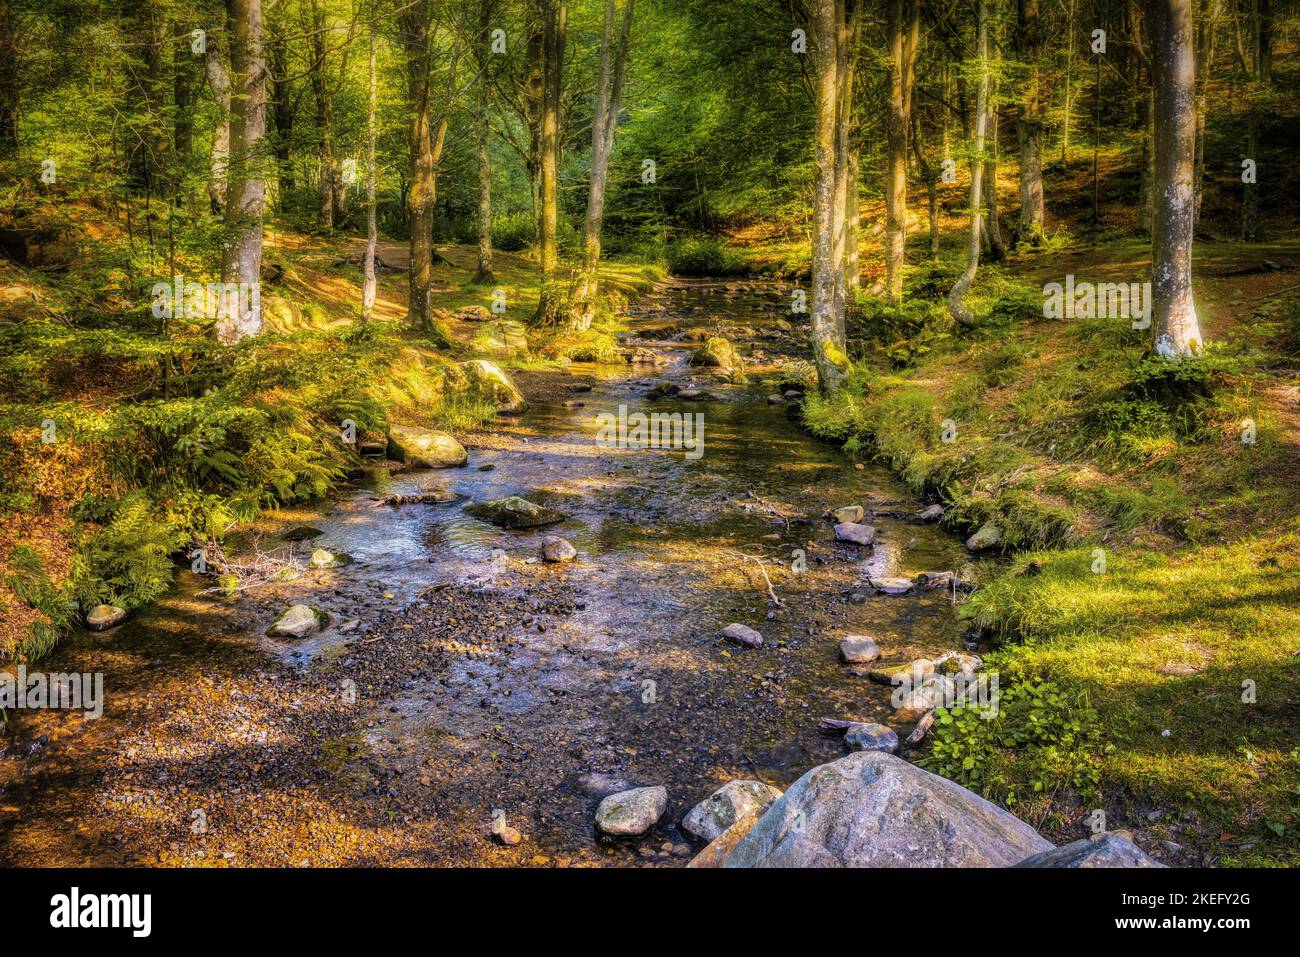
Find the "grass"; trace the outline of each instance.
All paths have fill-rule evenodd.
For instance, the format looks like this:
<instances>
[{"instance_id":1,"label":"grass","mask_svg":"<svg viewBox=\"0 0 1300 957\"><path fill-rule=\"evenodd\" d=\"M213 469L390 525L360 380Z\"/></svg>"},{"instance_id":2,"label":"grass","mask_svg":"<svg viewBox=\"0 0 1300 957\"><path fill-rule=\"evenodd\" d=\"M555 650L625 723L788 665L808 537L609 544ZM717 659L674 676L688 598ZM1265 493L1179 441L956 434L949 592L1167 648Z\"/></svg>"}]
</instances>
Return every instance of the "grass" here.
<instances>
[{"instance_id":1,"label":"grass","mask_svg":"<svg viewBox=\"0 0 1300 957\"><path fill-rule=\"evenodd\" d=\"M934 767L996 798L1063 841L1079 837L1090 808L1106 809L1110 827L1130 827L1199 850L1203 860L1231 865L1300 864L1300 665L1300 533L1294 477L1300 456L1300 423L1271 367L1293 363L1300 299L1280 276L1251 291L1264 297L1244 305L1235 278L1197 280L1203 327L1213 347L1204 359L1170 372L1144 360L1145 339L1120 320L1045 321L1032 309L1041 283L1063 270L1103 278L1144 251L1135 243L1024 259L986 273L969 298L983 324L973 333L947 326L935 303L946 264L914 270L901 312L865 299L855 371L846 390L829 399L811 396L804 413L810 429L891 466L915 491L936 496L951 506L946 521L967 532L989 522L1001 528L1010 562L989 572L963 611L998 642L990 661L1005 687L1042 687L1061 712L1093 715L1066 746L1012 747L986 726L954 721L935 736ZM1216 272L1269 256L1269 249L1215 250ZM947 419L957 434L952 442L942 440ZM1104 552L1105 572L1092 571ZM1249 421L1254 442L1242 441Z\"/></svg>"}]
</instances>

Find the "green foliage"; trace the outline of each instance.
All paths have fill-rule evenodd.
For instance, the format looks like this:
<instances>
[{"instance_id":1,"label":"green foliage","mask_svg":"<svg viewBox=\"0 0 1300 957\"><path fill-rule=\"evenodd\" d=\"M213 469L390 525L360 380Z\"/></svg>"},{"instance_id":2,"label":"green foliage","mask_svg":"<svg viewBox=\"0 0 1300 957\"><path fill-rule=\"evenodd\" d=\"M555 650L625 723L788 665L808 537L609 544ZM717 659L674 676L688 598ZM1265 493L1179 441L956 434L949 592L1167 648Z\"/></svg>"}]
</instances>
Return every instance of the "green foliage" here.
<instances>
[{"instance_id":1,"label":"green foliage","mask_svg":"<svg viewBox=\"0 0 1300 957\"><path fill-rule=\"evenodd\" d=\"M944 305L921 298L907 299L899 306L883 299L865 297L859 300L859 322L854 324L851 331L875 345L896 369L912 365L934 350L938 344L950 338L951 321Z\"/></svg>"},{"instance_id":2,"label":"green foliage","mask_svg":"<svg viewBox=\"0 0 1300 957\"><path fill-rule=\"evenodd\" d=\"M12 653L15 658L33 661L42 657L54 647L60 635L72 626L76 617L76 603L69 595L67 589L58 587L50 578L38 554L31 547L23 545L13 549L9 556L10 569L3 577L4 584L22 601L38 612L38 617L32 624L27 636Z\"/></svg>"},{"instance_id":3,"label":"green foliage","mask_svg":"<svg viewBox=\"0 0 1300 957\"><path fill-rule=\"evenodd\" d=\"M130 610L153 600L171 586L173 567L170 555L183 547L187 537L174 527L158 520L156 505L143 493L133 493L116 504L106 524L98 527L89 526L85 528L69 573L69 593L83 612L100 603L110 604Z\"/></svg>"},{"instance_id":4,"label":"green foliage","mask_svg":"<svg viewBox=\"0 0 1300 957\"><path fill-rule=\"evenodd\" d=\"M746 271L743 258L718 238L710 236L687 236L668 244L666 255L669 268L673 274L681 276L721 276L742 274Z\"/></svg>"},{"instance_id":5,"label":"green foliage","mask_svg":"<svg viewBox=\"0 0 1300 957\"><path fill-rule=\"evenodd\" d=\"M492 229L492 240L494 248L507 252L518 252L528 249L534 241L534 226L531 213L515 213L510 215L494 217Z\"/></svg>"},{"instance_id":6,"label":"green foliage","mask_svg":"<svg viewBox=\"0 0 1300 957\"><path fill-rule=\"evenodd\" d=\"M930 752L919 764L988 797L1013 806L1025 792L1038 793L1065 786L1076 789L1085 800L1097 799L1102 757L1112 749L1104 745L1097 713L1084 694L1067 691L1054 682L1027 677L1000 691L995 717L984 717L989 711L978 705L936 710Z\"/></svg>"}]
</instances>

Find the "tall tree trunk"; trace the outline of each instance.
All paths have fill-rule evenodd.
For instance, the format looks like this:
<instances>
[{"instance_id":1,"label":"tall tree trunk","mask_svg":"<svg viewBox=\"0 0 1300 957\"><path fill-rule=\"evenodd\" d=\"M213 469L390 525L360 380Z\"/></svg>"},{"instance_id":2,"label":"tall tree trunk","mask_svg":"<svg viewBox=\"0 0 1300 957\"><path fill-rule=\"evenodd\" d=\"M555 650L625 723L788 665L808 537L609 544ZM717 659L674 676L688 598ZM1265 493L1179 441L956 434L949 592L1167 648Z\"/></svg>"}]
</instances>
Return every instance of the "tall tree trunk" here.
<instances>
[{"instance_id":1,"label":"tall tree trunk","mask_svg":"<svg viewBox=\"0 0 1300 957\"><path fill-rule=\"evenodd\" d=\"M885 200L886 204L885 245L886 272L885 293L890 302L899 303L902 299L907 223L906 175L907 171L907 143L916 58L919 44L919 4L913 0L890 0L887 25L889 48L888 72L889 82L888 104L885 116L886 140Z\"/></svg>"},{"instance_id":2,"label":"tall tree trunk","mask_svg":"<svg viewBox=\"0 0 1300 957\"><path fill-rule=\"evenodd\" d=\"M558 194L560 102L562 87L564 44L567 21L567 6L554 0L540 0L543 26L543 93L540 120L540 215L539 256L542 275L540 300L532 323L545 328L559 323L562 308L563 293L555 279L559 264L558 247Z\"/></svg>"},{"instance_id":3,"label":"tall tree trunk","mask_svg":"<svg viewBox=\"0 0 1300 957\"><path fill-rule=\"evenodd\" d=\"M629 45L634 0L626 0L618 46L614 50L614 33L617 16L615 0L606 0L595 111L592 126L592 156L588 199L584 226L583 259L580 275L570 298L570 310L567 322L570 329L580 332L588 329L594 318L599 281L598 269L601 252L601 240L608 168L616 130Z\"/></svg>"},{"instance_id":4,"label":"tall tree trunk","mask_svg":"<svg viewBox=\"0 0 1300 957\"><path fill-rule=\"evenodd\" d=\"M367 170L366 193L367 217L367 240L363 264L363 279L361 319L366 322L371 321L376 294L377 281L375 262L377 243L377 106L378 85L375 0L371 0L369 14L367 127Z\"/></svg>"},{"instance_id":5,"label":"tall tree trunk","mask_svg":"<svg viewBox=\"0 0 1300 957\"><path fill-rule=\"evenodd\" d=\"M1200 352L1202 343L1195 308L1192 284L1192 259L1195 216L1194 165L1196 130L1196 91L1191 0L1153 0L1150 4L1155 111L1154 172L1154 212L1152 246L1152 310L1154 321L1154 350L1163 357L1174 358Z\"/></svg>"},{"instance_id":6,"label":"tall tree trunk","mask_svg":"<svg viewBox=\"0 0 1300 957\"><path fill-rule=\"evenodd\" d=\"M226 233L222 273L223 283L239 283L249 290L259 289L263 238L263 214L265 194L265 158L263 154L267 105L267 84L261 0L228 0L232 60L233 102L230 136L231 154L225 215ZM232 344L262 331L260 297L241 297L236 315L223 317L217 324L217 335L223 343Z\"/></svg>"},{"instance_id":7,"label":"tall tree trunk","mask_svg":"<svg viewBox=\"0 0 1300 957\"><path fill-rule=\"evenodd\" d=\"M929 229L929 257L932 261L937 260L939 253L939 224L937 194L937 182L938 176L936 168L927 158L922 137L918 113L914 111L911 118L912 122L911 143L918 170L926 186Z\"/></svg>"},{"instance_id":8,"label":"tall tree trunk","mask_svg":"<svg viewBox=\"0 0 1300 957\"><path fill-rule=\"evenodd\" d=\"M1018 0L1017 52L1026 69L1021 111L1016 127L1020 158L1019 182L1020 210L1015 242L1039 246L1044 241L1044 195L1042 175L1042 143L1043 127L1040 61L1044 38L1038 0Z\"/></svg>"},{"instance_id":9,"label":"tall tree trunk","mask_svg":"<svg viewBox=\"0 0 1300 957\"><path fill-rule=\"evenodd\" d=\"M982 224L983 174L984 164L983 159L988 111L989 73L988 48L988 19L987 0L977 0L977 54L979 62L979 76L976 99L973 156L971 163L970 205L970 224L967 248L967 265L950 292L948 298L949 312L957 323L972 329L976 324L975 316L964 303L964 298L976 276L979 264Z\"/></svg>"},{"instance_id":10,"label":"tall tree trunk","mask_svg":"<svg viewBox=\"0 0 1300 957\"><path fill-rule=\"evenodd\" d=\"M998 197L998 168L1000 156L999 143L999 117L997 106L999 84L998 70L994 68L990 82L990 109L987 129L990 144L985 162L984 189L987 212L985 223L985 236L988 246L989 262L1000 262L1005 259L1006 249L1002 233Z\"/></svg>"},{"instance_id":11,"label":"tall tree trunk","mask_svg":"<svg viewBox=\"0 0 1300 957\"><path fill-rule=\"evenodd\" d=\"M10 0L0 0L0 157L12 157L17 151L20 97L19 90L19 60L14 31L14 26Z\"/></svg>"},{"instance_id":12,"label":"tall tree trunk","mask_svg":"<svg viewBox=\"0 0 1300 957\"><path fill-rule=\"evenodd\" d=\"M180 198L179 186L182 182L192 154L195 66L195 55L191 52L190 27L188 22L179 20L173 24L172 38L174 115L173 120L173 149L176 167L172 174L178 202Z\"/></svg>"},{"instance_id":13,"label":"tall tree trunk","mask_svg":"<svg viewBox=\"0 0 1300 957\"><path fill-rule=\"evenodd\" d=\"M336 198L338 192L339 172L334 149L333 120L333 97L326 72L329 27L324 9L316 0L312 0L312 34L313 66L310 75L315 104L315 125L321 137L319 163L319 199L317 219L319 225L331 230L335 226Z\"/></svg>"},{"instance_id":14,"label":"tall tree trunk","mask_svg":"<svg viewBox=\"0 0 1300 957\"><path fill-rule=\"evenodd\" d=\"M1251 41L1251 57L1248 66L1252 83L1247 116L1247 140L1246 157L1258 164L1259 155L1260 100L1267 95L1271 85L1272 43L1272 13L1270 0L1250 0L1248 24ZM1259 191L1253 175L1249 181L1243 182L1242 220L1242 239L1246 242L1259 242Z\"/></svg>"},{"instance_id":15,"label":"tall tree trunk","mask_svg":"<svg viewBox=\"0 0 1300 957\"><path fill-rule=\"evenodd\" d=\"M847 377L848 367L841 320L836 314L836 287L842 280L842 260L836 258L837 236L842 236L840 225L844 210L843 203L836 205L838 93L840 89L838 73L841 62L839 51L839 31L844 9L842 0L817 0L811 24L816 55L816 95L814 225L812 252L812 283L811 332L815 363L822 392L828 394L838 389Z\"/></svg>"},{"instance_id":16,"label":"tall tree trunk","mask_svg":"<svg viewBox=\"0 0 1300 957\"><path fill-rule=\"evenodd\" d=\"M480 18L476 43L479 71L478 81L477 160L479 187L478 216L478 251L475 281L485 283L493 280L492 213L492 167L489 149L490 131L490 104L491 22L494 0L479 0Z\"/></svg>"},{"instance_id":17,"label":"tall tree trunk","mask_svg":"<svg viewBox=\"0 0 1300 957\"><path fill-rule=\"evenodd\" d=\"M409 181L407 204L409 228L409 320L425 333L437 331L434 320L432 267L434 258L433 229L436 200L436 174L444 144L455 84L456 62L454 55L449 74L448 96L441 115L434 119L431 100L432 89L431 78L433 33L430 0L412 0L399 16L399 31L407 63L409 125Z\"/></svg>"},{"instance_id":18,"label":"tall tree trunk","mask_svg":"<svg viewBox=\"0 0 1300 957\"><path fill-rule=\"evenodd\" d=\"M1066 25L1063 35L1064 56L1065 62L1063 88L1064 97L1063 108L1061 148L1061 164L1068 167L1070 137L1073 124L1073 65L1076 42L1074 34L1076 23L1076 10L1077 0L1067 0L1066 9Z\"/></svg>"},{"instance_id":19,"label":"tall tree trunk","mask_svg":"<svg viewBox=\"0 0 1300 957\"><path fill-rule=\"evenodd\" d=\"M217 214L224 212L228 183L231 124L231 81L215 31L206 30L205 65L206 79L217 108L217 118L213 131L207 190L212 211Z\"/></svg>"},{"instance_id":20,"label":"tall tree trunk","mask_svg":"<svg viewBox=\"0 0 1300 957\"><path fill-rule=\"evenodd\" d=\"M1205 130L1208 82L1212 71L1215 54L1215 42L1221 9L1221 0L1199 0L1197 15L1194 22L1195 101L1195 137L1193 178L1195 202L1194 222L1199 223L1202 204L1205 156Z\"/></svg>"},{"instance_id":21,"label":"tall tree trunk","mask_svg":"<svg viewBox=\"0 0 1300 957\"><path fill-rule=\"evenodd\" d=\"M277 181L277 197L279 208L284 211L295 186L294 171L291 155L291 145L295 115L287 56L287 41L273 32L268 43L268 54L271 62L272 74L271 85L272 109L276 134L274 141Z\"/></svg>"},{"instance_id":22,"label":"tall tree trunk","mask_svg":"<svg viewBox=\"0 0 1300 957\"><path fill-rule=\"evenodd\" d=\"M851 171L852 131L854 120L853 93L859 35L859 0L842 0L842 10L837 26L836 50L838 59L837 74L835 162L836 174L834 200L836 207L836 232L834 256L840 265L835 282L835 313L842 338L848 301L849 240L850 236L849 179L857 173Z\"/></svg>"},{"instance_id":23,"label":"tall tree trunk","mask_svg":"<svg viewBox=\"0 0 1300 957\"><path fill-rule=\"evenodd\" d=\"M859 247L860 231L860 172L861 162L858 124L854 122L849 134L850 139L846 164L847 170L847 190L845 198L844 222L845 236L844 279L848 302L855 301L861 287Z\"/></svg>"}]
</instances>

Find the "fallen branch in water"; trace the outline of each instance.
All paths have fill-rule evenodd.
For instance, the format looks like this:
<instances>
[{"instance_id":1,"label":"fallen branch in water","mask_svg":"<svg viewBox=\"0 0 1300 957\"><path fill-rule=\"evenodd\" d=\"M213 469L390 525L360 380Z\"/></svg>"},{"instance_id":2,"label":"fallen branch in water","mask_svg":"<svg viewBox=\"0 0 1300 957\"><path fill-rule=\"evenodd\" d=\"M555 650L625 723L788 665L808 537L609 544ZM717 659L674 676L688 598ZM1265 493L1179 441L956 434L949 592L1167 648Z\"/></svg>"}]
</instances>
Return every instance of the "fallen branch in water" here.
<instances>
[{"instance_id":1,"label":"fallen branch in water","mask_svg":"<svg viewBox=\"0 0 1300 957\"><path fill-rule=\"evenodd\" d=\"M737 552L738 557L757 563L759 569L763 576L768 594L769 598L773 604L779 607L784 607L784 603L776 593L766 570L764 559L755 556Z\"/></svg>"},{"instance_id":2,"label":"fallen branch in water","mask_svg":"<svg viewBox=\"0 0 1300 957\"><path fill-rule=\"evenodd\" d=\"M296 558L294 545L290 544L270 552L262 552L259 541L253 541L253 556L245 560L235 561L228 558L220 544L213 541L203 545L202 552L209 574L214 574L220 579L234 579L234 583L215 585L201 590L198 594L209 594L213 593L232 594L283 582L286 578L286 572L292 572L295 576L304 570L304 565Z\"/></svg>"}]
</instances>

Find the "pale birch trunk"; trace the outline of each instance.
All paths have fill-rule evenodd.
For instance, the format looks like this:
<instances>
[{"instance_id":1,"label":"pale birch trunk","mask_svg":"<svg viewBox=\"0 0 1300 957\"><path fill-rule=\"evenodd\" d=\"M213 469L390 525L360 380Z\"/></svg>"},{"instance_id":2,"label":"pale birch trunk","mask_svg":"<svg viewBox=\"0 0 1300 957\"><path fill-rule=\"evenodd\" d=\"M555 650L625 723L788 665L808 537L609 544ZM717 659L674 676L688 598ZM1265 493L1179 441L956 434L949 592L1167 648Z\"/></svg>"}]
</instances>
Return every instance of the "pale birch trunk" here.
<instances>
[{"instance_id":1,"label":"pale birch trunk","mask_svg":"<svg viewBox=\"0 0 1300 957\"><path fill-rule=\"evenodd\" d=\"M1195 308L1192 283L1192 259L1195 218L1194 163L1196 132L1196 91L1191 0L1155 0L1150 4L1155 115L1154 164L1154 208L1152 250L1152 307L1155 353L1170 359L1200 353L1202 344Z\"/></svg>"}]
</instances>

